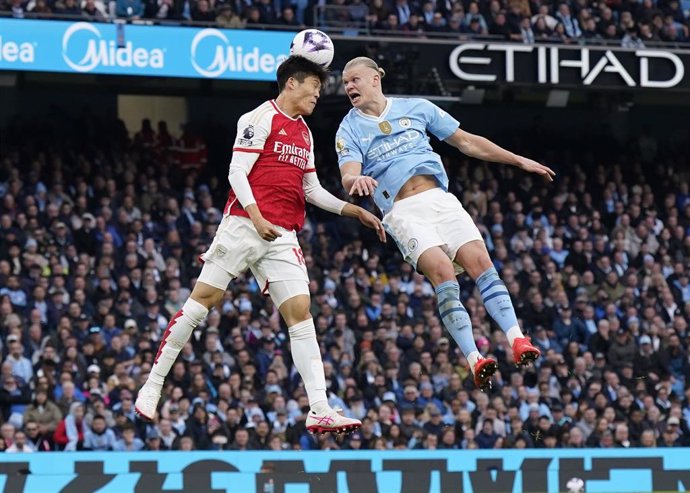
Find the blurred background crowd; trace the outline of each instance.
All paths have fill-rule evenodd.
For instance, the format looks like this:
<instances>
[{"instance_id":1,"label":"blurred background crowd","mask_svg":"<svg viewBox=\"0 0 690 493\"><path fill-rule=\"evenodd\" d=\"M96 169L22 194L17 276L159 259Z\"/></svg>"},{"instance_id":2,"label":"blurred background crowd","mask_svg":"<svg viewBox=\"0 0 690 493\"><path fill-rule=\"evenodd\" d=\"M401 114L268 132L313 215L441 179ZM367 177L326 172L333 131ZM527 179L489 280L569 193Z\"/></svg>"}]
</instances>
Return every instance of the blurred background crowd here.
<instances>
[{"instance_id":1,"label":"blurred background crowd","mask_svg":"<svg viewBox=\"0 0 690 493\"><path fill-rule=\"evenodd\" d=\"M298 30L308 26L344 30L346 34L370 33L425 37L482 38L532 44L542 42L568 44L605 43L638 49L661 43L678 45L690 42L690 0L572 0L566 1L532 0L201 0L0 0L0 13L17 18L79 18L90 21L119 21L211 24L226 28L277 28Z\"/></svg>"},{"instance_id":2,"label":"blurred background crowd","mask_svg":"<svg viewBox=\"0 0 690 493\"><path fill-rule=\"evenodd\" d=\"M309 402L292 362L287 332L276 309L250 275L232 282L222 302L192 336L167 380L159 419L151 425L136 419L132 401L149 370L168 320L185 302L201 266L197 258L211 242L227 195L227 152L233 132L211 124L189 125L180 137L170 135L164 123L145 122L130 134L122 122L85 115L40 122L16 119L3 129L0 145L0 448L6 452L71 450L430 449L593 447L672 447L690 444L690 194L687 157L678 142L659 141L645 130L621 145L604 131L565 141L537 120L499 141L516 152L547 161L559 174L551 185L509 167L470 161L443 144L438 147L448 168L452 192L458 195L480 228L525 329L544 354L535 367L515 368L505 337L487 315L469 278L461 278L462 300L471 315L478 348L500 362L491 393L475 389L466 361L440 324L432 286L403 262L392 242L384 245L355 221L310 209L300 238L311 280L312 310L322 351L331 406L364 421L362 430L346 438L308 435L304 425ZM314 128L319 176L327 188L342 196L330 129ZM214 169L206 160L216 154L225 164Z\"/></svg>"}]
</instances>

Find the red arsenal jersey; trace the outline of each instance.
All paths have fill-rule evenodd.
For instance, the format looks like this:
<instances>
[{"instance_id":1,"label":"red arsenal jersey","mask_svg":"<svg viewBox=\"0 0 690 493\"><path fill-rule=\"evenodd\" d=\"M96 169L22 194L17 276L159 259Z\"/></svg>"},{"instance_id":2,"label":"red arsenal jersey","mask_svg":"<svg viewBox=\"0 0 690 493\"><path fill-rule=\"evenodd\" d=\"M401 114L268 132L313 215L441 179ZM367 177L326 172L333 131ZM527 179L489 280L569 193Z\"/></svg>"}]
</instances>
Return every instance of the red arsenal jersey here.
<instances>
[{"instance_id":1,"label":"red arsenal jersey","mask_svg":"<svg viewBox=\"0 0 690 493\"><path fill-rule=\"evenodd\" d=\"M303 174L315 171L312 139L311 132L301 116L292 118L282 112L273 101L267 101L252 111L242 116L238 122L237 136L232 151L259 153L258 158L248 176L248 180L259 209L266 220L287 229L299 231L303 226L305 214L305 197L303 187ZM224 213L238 216L249 217L231 189Z\"/></svg>"}]
</instances>

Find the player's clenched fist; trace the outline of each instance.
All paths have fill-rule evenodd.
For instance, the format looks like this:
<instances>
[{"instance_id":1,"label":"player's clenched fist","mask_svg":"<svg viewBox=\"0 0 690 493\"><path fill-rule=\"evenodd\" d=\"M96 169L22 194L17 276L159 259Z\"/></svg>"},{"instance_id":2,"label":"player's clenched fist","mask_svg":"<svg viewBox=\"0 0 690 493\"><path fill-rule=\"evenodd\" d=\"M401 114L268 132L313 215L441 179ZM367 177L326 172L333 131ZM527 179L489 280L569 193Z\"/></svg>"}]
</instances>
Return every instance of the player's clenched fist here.
<instances>
[{"instance_id":1,"label":"player's clenched fist","mask_svg":"<svg viewBox=\"0 0 690 493\"><path fill-rule=\"evenodd\" d=\"M259 218L253 221L254 226L257 231L259 235L263 240L271 242L278 238L282 236L282 235L272 223L263 218Z\"/></svg>"},{"instance_id":2,"label":"player's clenched fist","mask_svg":"<svg viewBox=\"0 0 690 493\"><path fill-rule=\"evenodd\" d=\"M366 196L373 195L376 187L378 186L378 182L374 179L368 176L358 176L354 181L351 188L349 192L350 195L355 195Z\"/></svg>"}]
</instances>

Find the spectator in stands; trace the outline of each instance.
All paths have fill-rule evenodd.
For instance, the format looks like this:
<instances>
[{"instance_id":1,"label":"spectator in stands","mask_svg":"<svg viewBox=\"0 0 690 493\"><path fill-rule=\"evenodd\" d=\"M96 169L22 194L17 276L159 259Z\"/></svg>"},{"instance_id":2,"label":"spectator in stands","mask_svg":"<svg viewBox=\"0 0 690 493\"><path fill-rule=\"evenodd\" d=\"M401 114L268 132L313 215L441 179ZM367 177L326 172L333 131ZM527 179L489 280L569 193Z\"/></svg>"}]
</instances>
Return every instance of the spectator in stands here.
<instances>
[{"instance_id":1,"label":"spectator in stands","mask_svg":"<svg viewBox=\"0 0 690 493\"><path fill-rule=\"evenodd\" d=\"M17 430L15 433L12 445L11 445L5 449L5 453L31 453L35 451L31 444L27 439L26 434L21 430Z\"/></svg>"},{"instance_id":2,"label":"spectator in stands","mask_svg":"<svg viewBox=\"0 0 690 493\"><path fill-rule=\"evenodd\" d=\"M44 15L48 15L52 13L52 10L45 0L36 0L36 1L33 7L30 11L33 14Z\"/></svg>"},{"instance_id":3,"label":"spectator in stands","mask_svg":"<svg viewBox=\"0 0 690 493\"><path fill-rule=\"evenodd\" d=\"M29 421L25 420L24 425L24 429L26 436L28 445L30 445L33 450L37 452L48 452L53 450L52 436L52 432L47 432L43 426L34 421Z\"/></svg>"},{"instance_id":4,"label":"spectator in stands","mask_svg":"<svg viewBox=\"0 0 690 493\"><path fill-rule=\"evenodd\" d=\"M116 0L115 5L115 15L120 18L138 19L142 17L144 13L144 4L139 0ZM64 0L67 1L75 1L73 0Z\"/></svg>"},{"instance_id":5,"label":"spectator in stands","mask_svg":"<svg viewBox=\"0 0 690 493\"><path fill-rule=\"evenodd\" d=\"M468 376L464 361L453 353L424 312L436 308L394 251L381 250L364 234L354 242L337 223L323 223L310 212L303 247L313 281L313 314L319 323L332 395L348 416L368 417L366 428L342 448L478 447L488 418L497 436L505 422L505 447L608 445L673 446L687 442L690 409L688 354L687 259L685 205L690 194L684 181L662 185L650 167L648 182L631 175L625 187L616 180L620 167L584 167L584 172L573 170L568 178L574 190L585 185L592 195L563 199L579 215L556 211L561 191L516 188L504 177L482 169L481 184L496 182L496 190L482 185L487 209L476 217L491 238L497 262L517 308L521 299L530 300L517 311L544 346L563 346L562 355L547 349L540 367L525 374L505 364L490 396L464 391ZM3 328L2 411L16 416L0 427L1 448L11 447L25 433L26 443L40 451L51 451L54 428L61 426L59 449L90 436L103 428L98 414L106 417L105 429L124 432L132 406L122 400L149 369L171 309L193 282L189 275L196 249L188 243L194 222L215 223L205 213L225 199L204 177L166 176L159 164L148 165L137 153L155 153L165 163L167 137L155 130L152 147L131 141L123 148L129 164L109 181L96 178L65 160L62 172L75 178L60 191L45 166L0 167L0 324ZM287 376L293 371L282 328L275 320L274 307L261 297L251 275L227 293L216 317L209 317L209 336L191 339L173 373L174 384L164 400L158 424L133 429L146 450L158 450L150 430L158 429L160 448L179 449L277 447L301 443L304 418L300 408L300 389ZM475 322L475 339L504 362L508 358L469 287L466 304ZM537 195L548 223L538 219L515 237L527 248L522 255L509 243ZM653 160L669 158L669 145L643 134L641 142ZM67 411L74 406L72 433L49 396L56 396ZM64 248L70 274L62 274L48 259ZM10 378L33 395L23 403L7 402L15 392ZM13 358L30 360L19 377L13 375ZM271 353L261 341L269 327L276 343ZM467 163L457 163L458 177L478 171ZM181 236L183 208L195 217ZM331 442L303 439L307 447L335 447ZM82 401L87 409L81 427L76 423ZM453 424L436 438L437 422ZM563 264L549 252L568 250ZM166 223L166 206L178 217ZM71 210L58 206L58 201L74 202ZM48 245L60 236L65 246ZM439 417L431 413L440 405L445 409ZM112 248L115 235L121 239L120 247ZM258 354L273 354L259 364ZM668 214L678 207L679 220ZM198 234L197 246L208 240ZM583 12L570 5L580 20ZM632 18L643 31L636 12Z\"/></svg>"},{"instance_id":6,"label":"spectator in stands","mask_svg":"<svg viewBox=\"0 0 690 493\"><path fill-rule=\"evenodd\" d=\"M196 5L192 10L191 16L193 21L206 22L212 22L216 20L216 15L210 8L208 0L197 0Z\"/></svg>"},{"instance_id":7,"label":"spectator in stands","mask_svg":"<svg viewBox=\"0 0 690 493\"><path fill-rule=\"evenodd\" d=\"M221 7L216 18L216 22L221 28L232 29L243 29L245 26L243 19L234 11L230 5L225 6Z\"/></svg>"},{"instance_id":8,"label":"spectator in stands","mask_svg":"<svg viewBox=\"0 0 690 493\"><path fill-rule=\"evenodd\" d=\"M130 422L127 422L122 428L121 432L123 436L112 445L112 450L126 452L139 451L143 449L145 445L144 443L140 438L136 437L136 433L134 425ZM105 432L109 431L112 433L109 429Z\"/></svg>"},{"instance_id":9,"label":"spectator in stands","mask_svg":"<svg viewBox=\"0 0 690 493\"><path fill-rule=\"evenodd\" d=\"M86 430L83 419L84 415L84 407L82 403L78 402L73 402L69 408L69 412L64 419L61 420L56 429L54 435L54 441L59 450L70 451L83 450L84 436Z\"/></svg>"},{"instance_id":10,"label":"spectator in stands","mask_svg":"<svg viewBox=\"0 0 690 493\"><path fill-rule=\"evenodd\" d=\"M34 422L38 424L41 434L51 433L52 434L63 417L62 413L58 407L53 401L49 400L48 394L46 390L39 389L35 392L35 396L33 401L25 410L23 419L24 423Z\"/></svg>"},{"instance_id":11,"label":"spectator in stands","mask_svg":"<svg viewBox=\"0 0 690 493\"><path fill-rule=\"evenodd\" d=\"M85 450L104 451L113 450L120 446L114 433L107 425L105 417L101 415L94 416L90 426L85 433L83 448ZM127 450L121 448L117 450Z\"/></svg>"}]
</instances>

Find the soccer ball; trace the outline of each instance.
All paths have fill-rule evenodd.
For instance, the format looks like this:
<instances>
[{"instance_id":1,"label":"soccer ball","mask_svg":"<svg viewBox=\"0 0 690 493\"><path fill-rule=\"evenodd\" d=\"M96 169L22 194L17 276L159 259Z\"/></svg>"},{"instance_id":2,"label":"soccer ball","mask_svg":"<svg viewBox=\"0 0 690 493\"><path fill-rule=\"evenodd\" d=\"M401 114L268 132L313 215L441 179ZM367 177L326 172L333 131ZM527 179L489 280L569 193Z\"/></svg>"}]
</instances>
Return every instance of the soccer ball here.
<instances>
[{"instance_id":1,"label":"soccer ball","mask_svg":"<svg viewBox=\"0 0 690 493\"><path fill-rule=\"evenodd\" d=\"M334 46L332 41L328 35L321 31L316 29L306 29L296 34L291 44L290 51L290 55L297 55L302 56L319 65L326 68L331 64L334 56Z\"/></svg>"},{"instance_id":2,"label":"soccer ball","mask_svg":"<svg viewBox=\"0 0 690 493\"><path fill-rule=\"evenodd\" d=\"M580 478L574 477L569 480L566 485L568 493L584 493L585 489L584 488L585 484L584 480Z\"/></svg>"}]
</instances>

